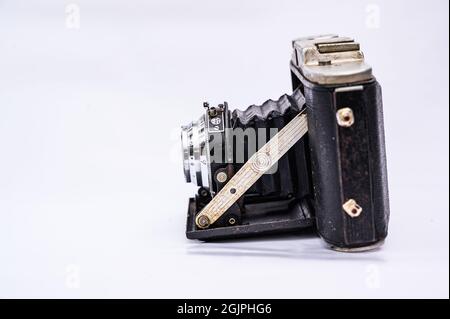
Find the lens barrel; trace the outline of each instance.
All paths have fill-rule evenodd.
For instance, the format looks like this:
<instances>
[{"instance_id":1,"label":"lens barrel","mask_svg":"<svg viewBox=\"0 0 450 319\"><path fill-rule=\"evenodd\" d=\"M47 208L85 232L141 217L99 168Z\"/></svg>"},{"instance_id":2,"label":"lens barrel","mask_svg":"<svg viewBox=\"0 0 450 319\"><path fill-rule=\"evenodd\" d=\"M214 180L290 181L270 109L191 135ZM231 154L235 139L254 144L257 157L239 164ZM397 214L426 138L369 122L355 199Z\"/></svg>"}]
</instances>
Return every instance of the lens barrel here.
<instances>
[{"instance_id":1,"label":"lens barrel","mask_svg":"<svg viewBox=\"0 0 450 319\"><path fill-rule=\"evenodd\" d=\"M196 121L194 121L185 126L182 126L181 131L181 138L183 162L184 173L186 182L195 184L198 186L209 187L210 174L209 173L209 153L208 136L205 121L205 115L203 115Z\"/></svg>"}]
</instances>

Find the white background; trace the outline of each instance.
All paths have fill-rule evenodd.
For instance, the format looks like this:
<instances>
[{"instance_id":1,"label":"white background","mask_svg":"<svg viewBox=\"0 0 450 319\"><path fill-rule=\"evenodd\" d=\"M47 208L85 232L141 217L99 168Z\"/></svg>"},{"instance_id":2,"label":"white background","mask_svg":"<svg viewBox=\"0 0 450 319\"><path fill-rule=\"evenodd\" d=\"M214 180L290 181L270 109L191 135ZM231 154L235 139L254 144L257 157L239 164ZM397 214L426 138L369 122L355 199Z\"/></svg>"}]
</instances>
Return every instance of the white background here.
<instances>
[{"instance_id":1,"label":"white background","mask_svg":"<svg viewBox=\"0 0 450 319\"><path fill-rule=\"evenodd\" d=\"M68 6L69 1L36 1L0 0L0 297L169 297L187 298L202 297L301 298L324 297L449 297L449 288L448 111L449 105L448 1L200 1L75 1L75 6ZM200 115L204 99L216 104L226 100L232 108L243 108L290 91L289 63L292 38L320 33L336 33L354 37L361 43L366 56L383 88L391 204L390 234L384 247L374 253L344 254L326 250L319 239L309 234L207 244L184 239L187 200L195 189L183 181L178 128Z\"/></svg>"}]
</instances>

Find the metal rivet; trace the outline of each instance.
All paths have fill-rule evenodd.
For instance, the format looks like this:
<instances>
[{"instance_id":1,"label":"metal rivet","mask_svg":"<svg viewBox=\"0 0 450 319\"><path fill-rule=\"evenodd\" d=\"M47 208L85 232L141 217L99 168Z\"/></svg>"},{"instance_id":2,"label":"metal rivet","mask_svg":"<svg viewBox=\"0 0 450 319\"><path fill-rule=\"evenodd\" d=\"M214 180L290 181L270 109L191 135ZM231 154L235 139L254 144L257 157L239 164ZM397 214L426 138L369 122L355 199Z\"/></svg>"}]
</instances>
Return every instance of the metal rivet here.
<instances>
[{"instance_id":1,"label":"metal rivet","mask_svg":"<svg viewBox=\"0 0 450 319\"><path fill-rule=\"evenodd\" d=\"M199 195L203 197L207 197L209 194L207 190L203 188L199 189Z\"/></svg>"},{"instance_id":2,"label":"metal rivet","mask_svg":"<svg viewBox=\"0 0 450 319\"><path fill-rule=\"evenodd\" d=\"M208 114L209 112L209 116L213 117L217 116L218 113L216 109L214 108L210 108Z\"/></svg>"},{"instance_id":3,"label":"metal rivet","mask_svg":"<svg viewBox=\"0 0 450 319\"><path fill-rule=\"evenodd\" d=\"M235 218L230 218L228 222L229 222L230 225L234 225L236 222Z\"/></svg>"},{"instance_id":4,"label":"metal rivet","mask_svg":"<svg viewBox=\"0 0 450 319\"><path fill-rule=\"evenodd\" d=\"M197 219L197 225L201 228L206 228L210 225L210 221L208 217L204 215L199 215Z\"/></svg>"},{"instance_id":5,"label":"metal rivet","mask_svg":"<svg viewBox=\"0 0 450 319\"><path fill-rule=\"evenodd\" d=\"M360 216L363 210L361 206L359 206L357 202L353 199L350 199L344 203L342 207L343 207L344 211L351 217L354 218Z\"/></svg>"},{"instance_id":6,"label":"metal rivet","mask_svg":"<svg viewBox=\"0 0 450 319\"><path fill-rule=\"evenodd\" d=\"M338 110L336 114L337 120L338 125L342 127L349 127L353 125L355 120L353 112L351 108L346 107Z\"/></svg>"},{"instance_id":7,"label":"metal rivet","mask_svg":"<svg viewBox=\"0 0 450 319\"><path fill-rule=\"evenodd\" d=\"M227 179L228 177L226 173L224 172L218 172L216 176L216 180L221 183L224 183Z\"/></svg>"}]
</instances>

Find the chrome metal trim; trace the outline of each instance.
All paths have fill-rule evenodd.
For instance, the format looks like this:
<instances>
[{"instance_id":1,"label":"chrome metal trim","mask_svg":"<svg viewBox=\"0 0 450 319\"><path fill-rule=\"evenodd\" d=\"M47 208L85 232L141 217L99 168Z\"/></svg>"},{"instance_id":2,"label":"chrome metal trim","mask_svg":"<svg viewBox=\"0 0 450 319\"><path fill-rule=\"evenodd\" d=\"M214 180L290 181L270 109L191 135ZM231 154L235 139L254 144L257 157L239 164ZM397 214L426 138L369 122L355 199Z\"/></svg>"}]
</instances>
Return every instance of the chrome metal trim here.
<instances>
[{"instance_id":1,"label":"chrome metal trim","mask_svg":"<svg viewBox=\"0 0 450 319\"><path fill-rule=\"evenodd\" d=\"M183 166L186 182L195 184L198 186L209 187L211 184L209 150L209 138L206 126L205 115L203 115L196 121L194 121L187 125L181 127L181 138L183 161Z\"/></svg>"},{"instance_id":2,"label":"chrome metal trim","mask_svg":"<svg viewBox=\"0 0 450 319\"><path fill-rule=\"evenodd\" d=\"M292 61L297 68L298 68L305 78L314 83L325 85L344 84L360 82L366 81L372 78L372 68L365 62L363 53L360 49L359 44L349 37L340 37L336 35L322 35L297 39L292 42L294 50Z\"/></svg>"}]
</instances>

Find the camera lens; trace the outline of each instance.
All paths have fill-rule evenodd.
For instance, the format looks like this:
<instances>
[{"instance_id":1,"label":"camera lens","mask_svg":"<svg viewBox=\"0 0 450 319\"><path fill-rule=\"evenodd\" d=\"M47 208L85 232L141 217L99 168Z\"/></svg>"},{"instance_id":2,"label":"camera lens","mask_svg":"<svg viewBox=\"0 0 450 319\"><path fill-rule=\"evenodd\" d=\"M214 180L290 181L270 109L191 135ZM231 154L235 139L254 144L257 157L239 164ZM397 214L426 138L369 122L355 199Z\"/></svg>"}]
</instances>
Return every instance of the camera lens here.
<instances>
[{"instance_id":1,"label":"camera lens","mask_svg":"<svg viewBox=\"0 0 450 319\"><path fill-rule=\"evenodd\" d=\"M209 152L208 137L205 120L205 114L196 121L194 121L187 125L181 127L181 138L183 161L183 165L185 178L188 183L193 183L198 186L209 187L210 182L209 163Z\"/></svg>"}]
</instances>

